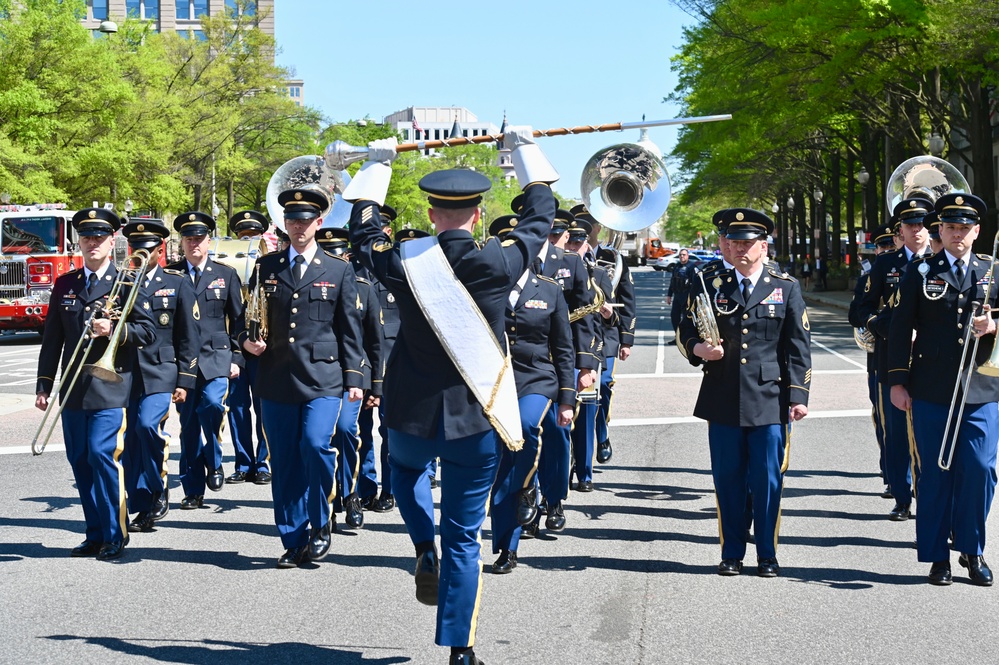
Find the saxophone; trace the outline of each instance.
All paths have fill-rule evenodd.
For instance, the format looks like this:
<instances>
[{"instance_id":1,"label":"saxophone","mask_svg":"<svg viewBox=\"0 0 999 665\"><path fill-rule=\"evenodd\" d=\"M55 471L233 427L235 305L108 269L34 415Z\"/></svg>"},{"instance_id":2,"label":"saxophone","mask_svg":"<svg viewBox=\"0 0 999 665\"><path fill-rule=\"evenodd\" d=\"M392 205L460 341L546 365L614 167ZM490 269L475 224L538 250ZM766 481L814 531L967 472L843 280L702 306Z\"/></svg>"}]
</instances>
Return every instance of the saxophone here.
<instances>
[{"instance_id":1,"label":"saxophone","mask_svg":"<svg viewBox=\"0 0 999 665\"><path fill-rule=\"evenodd\" d=\"M266 341L268 332L267 321L267 299L262 289L259 272L260 265L254 266L256 285L248 295L245 313L248 330L248 336L251 341Z\"/></svg>"},{"instance_id":2,"label":"saxophone","mask_svg":"<svg viewBox=\"0 0 999 665\"><path fill-rule=\"evenodd\" d=\"M594 285L595 294L593 303L578 308L572 311L569 315L569 322L573 323L591 314L597 313L606 301L606 297L601 288Z\"/></svg>"}]
</instances>

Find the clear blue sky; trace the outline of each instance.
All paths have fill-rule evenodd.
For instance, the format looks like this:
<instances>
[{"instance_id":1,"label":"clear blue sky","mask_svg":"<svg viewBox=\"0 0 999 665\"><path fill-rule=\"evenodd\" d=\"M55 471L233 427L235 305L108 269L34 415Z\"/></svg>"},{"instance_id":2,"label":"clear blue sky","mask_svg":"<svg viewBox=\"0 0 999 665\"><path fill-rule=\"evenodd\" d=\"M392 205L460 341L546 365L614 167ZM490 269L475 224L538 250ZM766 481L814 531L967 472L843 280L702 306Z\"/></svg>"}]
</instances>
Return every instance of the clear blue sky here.
<instances>
[{"instance_id":1,"label":"clear blue sky","mask_svg":"<svg viewBox=\"0 0 999 665\"><path fill-rule=\"evenodd\" d=\"M522 0L504 2L448 1L403 2L327 0L277 0L275 13L278 62L306 81L305 102L336 122L367 117L377 120L410 106L464 106L481 119L500 125L505 109L510 123L543 128L640 120L644 113L649 120L676 117L677 107L661 102L677 85L669 61L681 43L682 27L694 23L692 18L664 0L610 2ZM538 140L562 176L556 188L563 195L578 198L580 171L594 152L615 142L638 139L638 131L542 139ZM652 139L668 155L676 140L676 128L650 129Z\"/></svg>"}]
</instances>

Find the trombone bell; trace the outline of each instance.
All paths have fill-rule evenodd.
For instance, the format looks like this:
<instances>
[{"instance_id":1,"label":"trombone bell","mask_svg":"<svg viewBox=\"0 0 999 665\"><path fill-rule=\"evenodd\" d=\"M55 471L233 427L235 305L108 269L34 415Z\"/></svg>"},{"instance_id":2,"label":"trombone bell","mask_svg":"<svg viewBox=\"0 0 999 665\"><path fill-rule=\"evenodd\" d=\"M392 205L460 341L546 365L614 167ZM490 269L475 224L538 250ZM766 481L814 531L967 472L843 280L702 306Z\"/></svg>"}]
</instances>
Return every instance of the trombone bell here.
<instances>
[{"instance_id":1,"label":"trombone bell","mask_svg":"<svg viewBox=\"0 0 999 665\"><path fill-rule=\"evenodd\" d=\"M591 215L602 225L614 231L627 232L636 232L646 228L657 222L665 213L671 198L671 186L664 162L658 154L639 143L624 143L611 146L598 152L591 157L583 169L580 188L583 201Z\"/></svg>"},{"instance_id":2,"label":"trombone bell","mask_svg":"<svg viewBox=\"0 0 999 665\"><path fill-rule=\"evenodd\" d=\"M90 375L95 378L110 383L117 384L122 383L123 379L115 370L113 366L114 354L110 346L107 352L95 363L85 365L83 369Z\"/></svg>"}]
</instances>

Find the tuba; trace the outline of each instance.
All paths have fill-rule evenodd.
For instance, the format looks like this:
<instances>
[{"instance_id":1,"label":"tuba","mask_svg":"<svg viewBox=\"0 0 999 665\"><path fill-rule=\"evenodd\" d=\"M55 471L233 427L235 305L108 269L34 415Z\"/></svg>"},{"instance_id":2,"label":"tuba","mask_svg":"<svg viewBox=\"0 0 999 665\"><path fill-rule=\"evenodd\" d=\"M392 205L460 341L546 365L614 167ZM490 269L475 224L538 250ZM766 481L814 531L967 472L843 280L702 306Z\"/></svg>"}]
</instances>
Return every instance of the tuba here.
<instances>
[{"instance_id":1,"label":"tuba","mask_svg":"<svg viewBox=\"0 0 999 665\"><path fill-rule=\"evenodd\" d=\"M906 160L895 169L887 183L885 199L888 207L888 217L892 215L895 207L903 200L915 196L925 198L934 203L940 196L950 193L971 193L969 183L957 168L945 160L927 155L921 155Z\"/></svg>"},{"instance_id":2,"label":"tuba","mask_svg":"<svg viewBox=\"0 0 999 665\"><path fill-rule=\"evenodd\" d=\"M273 223L281 229L285 229L283 208L278 202L279 193L289 189L314 189L323 193L330 203L323 211L321 215L326 221L325 226L344 227L349 219L351 205L343 200L341 194L351 178L346 170L334 170L329 167L328 160L320 156L307 155L294 158L286 162L275 171L267 185L265 199L267 211Z\"/></svg>"}]
</instances>

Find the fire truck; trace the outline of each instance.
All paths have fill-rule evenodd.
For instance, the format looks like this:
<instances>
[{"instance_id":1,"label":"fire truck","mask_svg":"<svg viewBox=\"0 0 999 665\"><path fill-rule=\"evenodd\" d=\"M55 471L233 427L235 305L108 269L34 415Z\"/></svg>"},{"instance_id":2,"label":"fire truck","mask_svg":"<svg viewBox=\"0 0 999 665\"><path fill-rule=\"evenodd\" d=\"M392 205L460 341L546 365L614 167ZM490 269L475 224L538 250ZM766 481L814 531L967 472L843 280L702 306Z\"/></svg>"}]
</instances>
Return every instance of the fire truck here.
<instances>
[{"instance_id":1,"label":"fire truck","mask_svg":"<svg viewBox=\"0 0 999 665\"><path fill-rule=\"evenodd\" d=\"M82 267L83 261L79 250L78 237L70 222L75 211L67 210L65 204L37 204L33 205L0 205L0 331L32 330L41 332L48 309L50 294L56 278L65 273Z\"/></svg>"}]
</instances>

